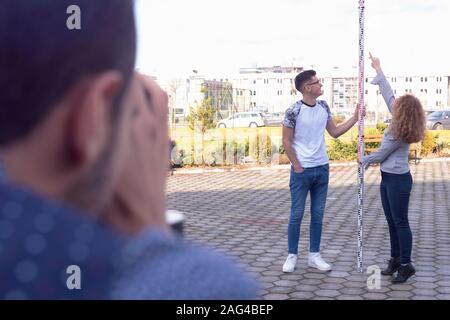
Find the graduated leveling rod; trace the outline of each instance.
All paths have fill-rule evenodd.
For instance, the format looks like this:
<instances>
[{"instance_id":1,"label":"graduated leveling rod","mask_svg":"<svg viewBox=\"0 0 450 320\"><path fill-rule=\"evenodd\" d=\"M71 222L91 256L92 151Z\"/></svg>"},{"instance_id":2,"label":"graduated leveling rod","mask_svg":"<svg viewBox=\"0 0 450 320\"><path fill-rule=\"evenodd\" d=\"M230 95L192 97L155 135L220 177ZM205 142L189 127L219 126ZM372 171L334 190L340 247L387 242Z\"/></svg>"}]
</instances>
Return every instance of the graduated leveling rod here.
<instances>
[{"instance_id":1,"label":"graduated leveling rod","mask_svg":"<svg viewBox=\"0 0 450 320\"><path fill-rule=\"evenodd\" d=\"M357 201L358 211L358 225L357 238L358 242L357 255L357 268L359 272L363 272L363 208L364 186L364 169L361 163L362 158L364 155L364 119L363 115L364 105L364 8L365 10L364 0L359 0L359 92L358 101L360 108L358 116L358 158L359 162L358 171L358 197Z\"/></svg>"}]
</instances>

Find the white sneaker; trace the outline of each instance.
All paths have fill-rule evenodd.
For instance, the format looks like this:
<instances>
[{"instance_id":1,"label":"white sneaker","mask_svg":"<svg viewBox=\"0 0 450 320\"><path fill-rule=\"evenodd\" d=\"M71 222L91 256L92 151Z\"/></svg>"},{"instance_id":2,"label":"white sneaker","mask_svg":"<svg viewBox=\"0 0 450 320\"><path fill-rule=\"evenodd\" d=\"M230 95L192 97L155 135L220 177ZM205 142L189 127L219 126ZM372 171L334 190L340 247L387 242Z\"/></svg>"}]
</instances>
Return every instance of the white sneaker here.
<instances>
[{"instance_id":1,"label":"white sneaker","mask_svg":"<svg viewBox=\"0 0 450 320\"><path fill-rule=\"evenodd\" d=\"M282 270L286 273L290 273L294 271L297 261L297 255L295 254L288 254L288 256L283 266Z\"/></svg>"},{"instance_id":2,"label":"white sneaker","mask_svg":"<svg viewBox=\"0 0 450 320\"><path fill-rule=\"evenodd\" d=\"M327 271L331 270L331 266L327 263L324 261L319 252L315 253L309 253L308 261L308 265L311 267L318 269L322 271Z\"/></svg>"}]
</instances>

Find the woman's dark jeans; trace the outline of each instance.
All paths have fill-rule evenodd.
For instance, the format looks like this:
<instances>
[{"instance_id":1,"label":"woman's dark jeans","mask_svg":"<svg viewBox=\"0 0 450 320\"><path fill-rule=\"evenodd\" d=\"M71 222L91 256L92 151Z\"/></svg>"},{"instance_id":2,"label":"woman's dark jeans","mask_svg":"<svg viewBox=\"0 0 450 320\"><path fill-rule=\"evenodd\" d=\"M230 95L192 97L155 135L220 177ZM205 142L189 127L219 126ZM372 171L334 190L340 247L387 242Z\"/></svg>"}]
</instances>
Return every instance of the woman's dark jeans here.
<instances>
[{"instance_id":1,"label":"woman's dark jeans","mask_svg":"<svg viewBox=\"0 0 450 320\"><path fill-rule=\"evenodd\" d=\"M381 200L389 228L391 247L391 257L395 258L400 257L400 263L405 264L410 263L411 259L412 241L412 234L408 219L408 212L409 200L412 187L412 177L410 172L403 174L396 174L388 173L381 171L382 179L380 187Z\"/></svg>"}]
</instances>

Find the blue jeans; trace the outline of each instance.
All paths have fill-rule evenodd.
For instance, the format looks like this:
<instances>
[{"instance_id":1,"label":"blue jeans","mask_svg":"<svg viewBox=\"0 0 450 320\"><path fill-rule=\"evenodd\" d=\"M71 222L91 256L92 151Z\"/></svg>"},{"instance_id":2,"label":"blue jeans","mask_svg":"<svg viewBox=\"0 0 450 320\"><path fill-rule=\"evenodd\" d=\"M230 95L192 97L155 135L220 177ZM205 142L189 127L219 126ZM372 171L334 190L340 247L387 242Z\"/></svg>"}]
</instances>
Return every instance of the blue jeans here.
<instances>
[{"instance_id":1,"label":"blue jeans","mask_svg":"<svg viewBox=\"0 0 450 320\"><path fill-rule=\"evenodd\" d=\"M329 176L329 164L306 169L301 173L295 173L291 166L290 183L289 185L291 194L291 210L290 219L288 227L288 253L293 254L297 254L300 235L300 228L302 219L304 214L305 204L308 192L310 192L311 204L310 243L310 252L320 252L320 245L322 229L322 224L328 188Z\"/></svg>"},{"instance_id":2,"label":"blue jeans","mask_svg":"<svg viewBox=\"0 0 450 320\"><path fill-rule=\"evenodd\" d=\"M381 199L384 211L389 228L391 248L391 257L395 258L400 257L400 262L404 264L411 262L412 240L412 234L408 218L408 212L409 200L412 187L412 178L410 172L403 174L394 174L388 173L381 171L382 179L380 189Z\"/></svg>"}]
</instances>

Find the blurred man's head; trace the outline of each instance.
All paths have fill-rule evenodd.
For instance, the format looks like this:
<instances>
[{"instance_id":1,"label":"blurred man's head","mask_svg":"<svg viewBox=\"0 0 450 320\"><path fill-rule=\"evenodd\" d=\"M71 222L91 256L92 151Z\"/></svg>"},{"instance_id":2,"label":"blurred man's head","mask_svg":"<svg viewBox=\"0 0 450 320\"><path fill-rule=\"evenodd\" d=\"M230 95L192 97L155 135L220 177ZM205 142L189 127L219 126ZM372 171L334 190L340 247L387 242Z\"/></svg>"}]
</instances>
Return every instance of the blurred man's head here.
<instances>
[{"instance_id":1,"label":"blurred man's head","mask_svg":"<svg viewBox=\"0 0 450 320\"><path fill-rule=\"evenodd\" d=\"M319 79L318 79L314 70L305 70L297 75L295 79L295 85L296 89L304 95L311 96L316 98L323 94L322 85Z\"/></svg>"},{"instance_id":2,"label":"blurred man's head","mask_svg":"<svg viewBox=\"0 0 450 320\"><path fill-rule=\"evenodd\" d=\"M126 139L126 128L130 119L130 108L125 107L128 97L128 89L133 75L136 49L136 39L133 0L1 0L0 12L0 148L6 168L12 179L31 186L41 192L68 200L76 205L98 211L107 201L118 173ZM80 7L80 29L70 30L66 25L73 12L66 13L71 4Z\"/></svg>"}]
</instances>

